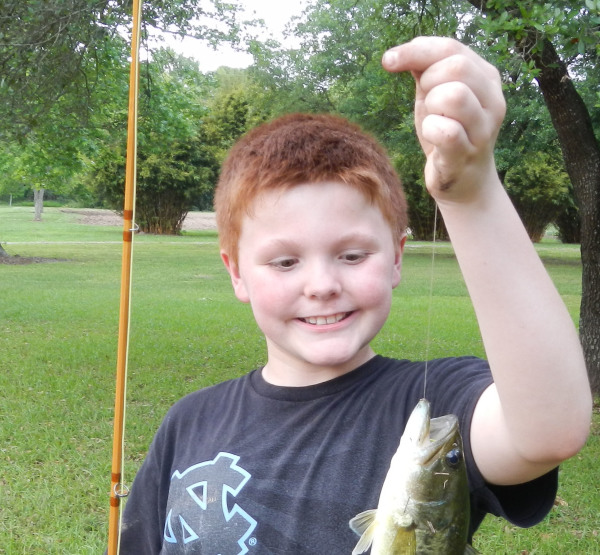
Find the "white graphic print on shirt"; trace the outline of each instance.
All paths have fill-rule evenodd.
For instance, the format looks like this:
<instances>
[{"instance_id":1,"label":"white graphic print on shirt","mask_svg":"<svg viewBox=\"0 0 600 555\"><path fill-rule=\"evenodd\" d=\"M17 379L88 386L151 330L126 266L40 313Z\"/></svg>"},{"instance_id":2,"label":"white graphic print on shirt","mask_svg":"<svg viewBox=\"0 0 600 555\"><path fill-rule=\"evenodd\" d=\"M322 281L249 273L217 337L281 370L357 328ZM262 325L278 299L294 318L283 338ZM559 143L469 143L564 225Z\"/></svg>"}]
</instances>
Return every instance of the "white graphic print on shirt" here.
<instances>
[{"instance_id":1,"label":"white graphic print on shirt","mask_svg":"<svg viewBox=\"0 0 600 555\"><path fill-rule=\"evenodd\" d=\"M162 553L166 555L170 553L211 553L225 555L241 555L248 552L247 542L254 543L251 535L258 523L236 503L229 507L230 494L234 499L252 476L238 465L239 457L229 453L221 452L212 460L193 465L182 472L176 471L172 475L167 507L167 516L164 531Z\"/></svg>"}]
</instances>

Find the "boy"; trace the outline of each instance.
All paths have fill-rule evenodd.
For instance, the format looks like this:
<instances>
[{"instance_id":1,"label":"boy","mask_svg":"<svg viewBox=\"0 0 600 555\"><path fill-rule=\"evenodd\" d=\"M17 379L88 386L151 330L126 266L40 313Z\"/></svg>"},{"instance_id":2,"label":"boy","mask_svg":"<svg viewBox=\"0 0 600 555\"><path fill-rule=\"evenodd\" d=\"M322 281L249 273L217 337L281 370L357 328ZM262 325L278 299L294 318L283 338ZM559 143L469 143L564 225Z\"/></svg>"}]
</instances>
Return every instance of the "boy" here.
<instances>
[{"instance_id":1,"label":"boy","mask_svg":"<svg viewBox=\"0 0 600 555\"><path fill-rule=\"evenodd\" d=\"M376 506L381 486L408 416L423 393L424 364L376 356L369 344L389 314L392 289L399 285L406 224L406 208L400 185L381 149L355 127L334 117L295 115L258 127L236 144L224 166L215 198L222 254L238 300L249 303L266 340L268 356L264 367L240 378L189 395L171 408L134 483L124 516L121 553L232 553L349 554L358 540L347 524L357 513ZM493 146L505 110L498 72L466 47L453 40L428 37L389 50L382 61L387 71L411 71L417 83L416 128L426 156L426 186L440 207L477 314L489 362L470 357L429 361L427 395L435 415L453 413L459 416L471 491L471 535L489 511L524 527L538 523L550 509L557 489L557 464L579 451L587 436L591 411L591 397L579 342L572 321L546 273L498 179L493 160Z\"/></svg>"}]
</instances>

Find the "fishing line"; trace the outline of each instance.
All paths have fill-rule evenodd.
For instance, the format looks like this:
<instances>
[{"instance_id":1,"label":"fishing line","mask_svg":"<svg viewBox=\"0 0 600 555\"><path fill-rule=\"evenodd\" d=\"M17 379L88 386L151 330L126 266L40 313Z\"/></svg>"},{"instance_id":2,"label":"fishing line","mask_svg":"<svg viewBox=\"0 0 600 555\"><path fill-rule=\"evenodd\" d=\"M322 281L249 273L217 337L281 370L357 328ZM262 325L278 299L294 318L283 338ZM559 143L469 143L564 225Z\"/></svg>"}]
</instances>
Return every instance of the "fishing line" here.
<instances>
[{"instance_id":1,"label":"fishing line","mask_svg":"<svg viewBox=\"0 0 600 555\"><path fill-rule=\"evenodd\" d=\"M438 207L434 200L434 218L433 227L432 250L430 275L429 294L427 316L426 338L425 351L425 366L424 375L423 398L426 398L429 358L429 354L431 339L431 328L433 308L433 299L434 281L435 265L436 243L437 227Z\"/></svg>"}]
</instances>

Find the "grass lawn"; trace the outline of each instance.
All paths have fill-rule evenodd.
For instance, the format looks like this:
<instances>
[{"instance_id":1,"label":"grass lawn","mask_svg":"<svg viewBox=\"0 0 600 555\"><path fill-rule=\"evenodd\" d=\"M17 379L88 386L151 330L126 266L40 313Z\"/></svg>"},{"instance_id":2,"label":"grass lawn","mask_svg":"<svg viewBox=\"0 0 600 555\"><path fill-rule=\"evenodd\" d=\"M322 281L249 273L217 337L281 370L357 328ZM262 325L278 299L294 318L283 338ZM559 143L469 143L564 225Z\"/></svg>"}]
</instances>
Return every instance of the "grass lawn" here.
<instances>
[{"instance_id":1,"label":"grass lawn","mask_svg":"<svg viewBox=\"0 0 600 555\"><path fill-rule=\"evenodd\" d=\"M107 534L121 259L121 227L84 226L77 222L77 215L46 208L42 222L32 222L33 208L0 206L0 241L10 254L55 260L39 263L0 266L0 554L102 554ZM204 231L173 237L137 236L135 240L127 409L125 482L130 483L168 406L190 391L242 374L264 362L264 342L253 321L249 307L236 301L218 255L216 232ZM474 315L450 245L437 244L432 297L430 301L431 246L414 242L407 245L402 285L395 291L393 313L373 345L383 355L416 358L469 354L484 355ZM600 553L600 503L597 468L600 455L600 417L596 412L593 433L582 453L562 466L558 503L544 523L529 530L519 530L505 522L488 517L476 538L476 547L486 554L511 554ZM542 243L538 248L573 317L577 322L581 289L581 271L578 247L551 242ZM431 340L425 340L430 302L432 307Z\"/></svg>"}]
</instances>

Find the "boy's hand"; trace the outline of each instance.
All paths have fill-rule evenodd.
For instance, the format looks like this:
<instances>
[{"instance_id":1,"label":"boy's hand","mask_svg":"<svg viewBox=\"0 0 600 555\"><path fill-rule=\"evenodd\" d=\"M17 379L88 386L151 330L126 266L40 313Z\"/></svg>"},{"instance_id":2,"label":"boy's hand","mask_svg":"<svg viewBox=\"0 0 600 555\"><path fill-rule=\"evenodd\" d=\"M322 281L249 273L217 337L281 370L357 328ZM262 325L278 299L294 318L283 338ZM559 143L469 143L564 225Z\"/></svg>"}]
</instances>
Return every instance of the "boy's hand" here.
<instances>
[{"instance_id":1,"label":"boy's hand","mask_svg":"<svg viewBox=\"0 0 600 555\"><path fill-rule=\"evenodd\" d=\"M438 202L449 201L467 202L476 198L488 182L498 182L493 155L493 149L500 125L505 114L505 104L498 71L466 46L452 39L436 37L419 37L408 43L390 49L383 56L382 67L391 72L411 71L416 83L415 120L417 133L422 147L427 157L425 172L426 185L430 193Z\"/></svg>"}]
</instances>

